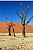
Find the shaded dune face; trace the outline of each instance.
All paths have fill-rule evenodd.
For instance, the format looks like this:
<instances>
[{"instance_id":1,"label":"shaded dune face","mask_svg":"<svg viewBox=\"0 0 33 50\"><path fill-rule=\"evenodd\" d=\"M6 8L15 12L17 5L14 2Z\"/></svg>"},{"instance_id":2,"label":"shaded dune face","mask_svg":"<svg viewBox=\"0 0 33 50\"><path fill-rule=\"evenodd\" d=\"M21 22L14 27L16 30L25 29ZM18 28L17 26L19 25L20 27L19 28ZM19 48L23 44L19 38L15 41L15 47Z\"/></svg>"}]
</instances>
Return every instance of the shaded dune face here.
<instances>
[{"instance_id":1,"label":"shaded dune face","mask_svg":"<svg viewBox=\"0 0 33 50\"><path fill-rule=\"evenodd\" d=\"M5 27L9 27L7 26L11 23L10 22L6 22L8 23L8 25L4 22L0 22L0 32L3 33L8 33L8 29ZM13 26L14 28L15 33L21 33L22 31L22 27L21 23L14 22L15 25ZM25 28L26 28L25 31L27 33L33 33L33 25L26 25ZM13 32L13 29L11 27L11 32Z\"/></svg>"}]
</instances>

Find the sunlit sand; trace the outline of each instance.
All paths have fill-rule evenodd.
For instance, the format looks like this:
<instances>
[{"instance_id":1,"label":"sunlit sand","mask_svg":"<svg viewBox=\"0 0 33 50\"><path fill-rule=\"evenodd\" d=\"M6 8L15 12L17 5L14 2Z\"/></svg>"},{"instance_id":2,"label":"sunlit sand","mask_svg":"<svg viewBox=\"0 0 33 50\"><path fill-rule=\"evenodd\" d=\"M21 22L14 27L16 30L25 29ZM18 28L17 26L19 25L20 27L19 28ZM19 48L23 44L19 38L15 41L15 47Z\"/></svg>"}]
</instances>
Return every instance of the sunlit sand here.
<instances>
[{"instance_id":1,"label":"sunlit sand","mask_svg":"<svg viewBox=\"0 0 33 50\"><path fill-rule=\"evenodd\" d=\"M7 32L7 35L3 36L4 35L0 36L0 48L2 48L2 50L8 49L21 50L33 50L33 33L26 33L26 37L24 38L21 33L16 33L16 37L13 36L13 34L10 36L9 37ZM6 34L6 33L5 32L5 34Z\"/></svg>"}]
</instances>

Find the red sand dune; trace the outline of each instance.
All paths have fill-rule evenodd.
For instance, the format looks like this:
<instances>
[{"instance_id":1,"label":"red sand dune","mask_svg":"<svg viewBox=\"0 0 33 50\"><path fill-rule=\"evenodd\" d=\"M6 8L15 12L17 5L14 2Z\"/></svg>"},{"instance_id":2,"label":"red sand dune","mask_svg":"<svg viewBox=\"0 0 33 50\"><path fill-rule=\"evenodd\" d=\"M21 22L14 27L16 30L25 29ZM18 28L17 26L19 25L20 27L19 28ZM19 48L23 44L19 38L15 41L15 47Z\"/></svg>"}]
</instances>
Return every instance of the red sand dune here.
<instances>
[{"instance_id":1,"label":"red sand dune","mask_svg":"<svg viewBox=\"0 0 33 50\"><path fill-rule=\"evenodd\" d=\"M9 30L5 27L9 27L7 26L11 23L10 22L6 22L8 23L8 25L4 22L0 22L0 32L3 33L7 33L8 31ZM14 22L16 23L14 23L14 28L15 32L20 33L22 32L22 27L21 23ZM26 27L25 32L29 33L33 33L33 25L26 25L25 29ZM12 28L11 31L12 33Z\"/></svg>"}]
</instances>

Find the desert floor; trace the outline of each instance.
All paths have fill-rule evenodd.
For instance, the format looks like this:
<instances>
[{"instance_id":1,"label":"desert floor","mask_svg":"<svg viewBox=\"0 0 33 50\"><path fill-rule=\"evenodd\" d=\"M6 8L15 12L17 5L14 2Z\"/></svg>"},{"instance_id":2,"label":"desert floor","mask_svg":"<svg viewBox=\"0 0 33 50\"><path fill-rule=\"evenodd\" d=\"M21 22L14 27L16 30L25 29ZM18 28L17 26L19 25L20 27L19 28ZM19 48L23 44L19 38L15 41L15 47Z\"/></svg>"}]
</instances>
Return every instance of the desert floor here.
<instances>
[{"instance_id":1,"label":"desert floor","mask_svg":"<svg viewBox=\"0 0 33 50\"><path fill-rule=\"evenodd\" d=\"M16 37L13 36L13 34L10 36L8 36L8 33L6 37L6 32L4 37L2 33L2 35L0 35L0 49L3 50L33 50L33 33L26 33L26 37L24 38L21 33L16 33ZM1 33L0 32L0 34L1 34Z\"/></svg>"}]
</instances>

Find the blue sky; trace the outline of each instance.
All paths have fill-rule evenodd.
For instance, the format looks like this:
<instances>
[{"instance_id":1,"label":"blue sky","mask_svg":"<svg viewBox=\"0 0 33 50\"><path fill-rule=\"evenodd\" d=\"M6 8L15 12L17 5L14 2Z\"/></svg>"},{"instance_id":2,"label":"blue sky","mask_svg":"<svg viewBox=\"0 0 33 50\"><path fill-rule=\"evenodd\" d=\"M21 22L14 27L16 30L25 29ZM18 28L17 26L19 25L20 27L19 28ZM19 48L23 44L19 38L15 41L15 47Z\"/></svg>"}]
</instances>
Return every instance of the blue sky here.
<instances>
[{"instance_id":1,"label":"blue sky","mask_svg":"<svg viewBox=\"0 0 33 50\"><path fill-rule=\"evenodd\" d=\"M9 22L9 21L4 18L4 16L10 19L11 22L11 20L14 22L20 22L21 20L17 14L16 15L16 11L20 14L21 14L20 5L20 3L18 2L0 2L0 21L5 22ZM33 16L33 2L31 2L31 6L27 16L26 19L26 23L30 17ZM24 9L24 14L26 12L27 6L28 6L30 2L22 2L22 6ZM33 18L29 23L29 24L33 24ZM13 17L13 20L12 19Z\"/></svg>"}]
</instances>

